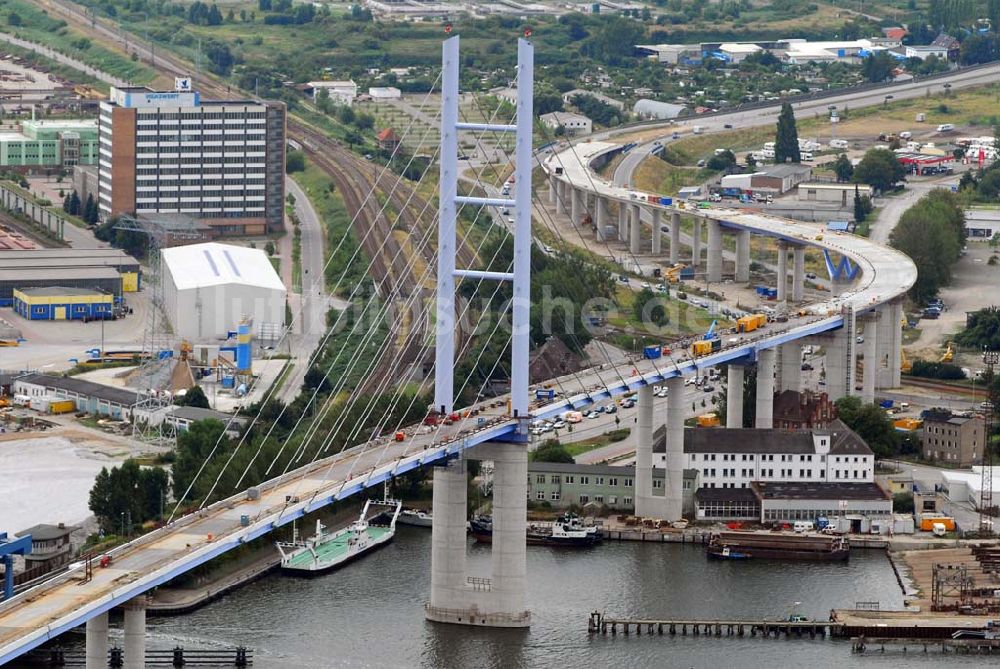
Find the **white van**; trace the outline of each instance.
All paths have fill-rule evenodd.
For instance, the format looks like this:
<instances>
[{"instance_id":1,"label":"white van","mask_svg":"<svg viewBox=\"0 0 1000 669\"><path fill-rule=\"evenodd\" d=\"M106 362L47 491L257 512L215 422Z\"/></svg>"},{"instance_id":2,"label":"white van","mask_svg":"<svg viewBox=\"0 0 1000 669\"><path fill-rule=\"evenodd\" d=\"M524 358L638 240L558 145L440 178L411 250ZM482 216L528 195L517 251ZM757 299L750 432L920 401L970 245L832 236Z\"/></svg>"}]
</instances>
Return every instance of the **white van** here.
<instances>
[{"instance_id":1,"label":"white van","mask_svg":"<svg viewBox=\"0 0 1000 669\"><path fill-rule=\"evenodd\" d=\"M800 152L800 160L805 161L812 161L813 159L813 153L811 152L805 151L807 152Z\"/></svg>"},{"instance_id":2,"label":"white van","mask_svg":"<svg viewBox=\"0 0 1000 669\"><path fill-rule=\"evenodd\" d=\"M949 132L955 130L955 125L948 123L944 123L946 124L941 124L937 126L937 132Z\"/></svg>"},{"instance_id":3,"label":"white van","mask_svg":"<svg viewBox=\"0 0 1000 669\"><path fill-rule=\"evenodd\" d=\"M699 125L695 125L692 129L693 134L701 134L704 132L704 128Z\"/></svg>"},{"instance_id":4,"label":"white van","mask_svg":"<svg viewBox=\"0 0 1000 669\"><path fill-rule=\"evenodd\" d=\"M912 132L908 131L904 131L899 133L899 138L903 140L908 140L912 138Z\"/></svg>"},{"instance_id":5,"label":"white van","mask_svg":"<svg viewBox=\"0 0 1000 669\"><path fill-rule=\"evenodd\" d=\"M830 147L836 149L845 149L849 147L849 142L844 139L832 139L828 142Z\"/></svg>"},{"instance_id":6,"label":"white van","mask_svg":"<svg viewBox=\"0 0 1000 669\"><path fill-rule=\"evenodd\" d=\"M811 521L795 521L793 526L794 532L798 533L802 533L811 532L814 530L814 523Z\"/></svg>"}]
</instances>

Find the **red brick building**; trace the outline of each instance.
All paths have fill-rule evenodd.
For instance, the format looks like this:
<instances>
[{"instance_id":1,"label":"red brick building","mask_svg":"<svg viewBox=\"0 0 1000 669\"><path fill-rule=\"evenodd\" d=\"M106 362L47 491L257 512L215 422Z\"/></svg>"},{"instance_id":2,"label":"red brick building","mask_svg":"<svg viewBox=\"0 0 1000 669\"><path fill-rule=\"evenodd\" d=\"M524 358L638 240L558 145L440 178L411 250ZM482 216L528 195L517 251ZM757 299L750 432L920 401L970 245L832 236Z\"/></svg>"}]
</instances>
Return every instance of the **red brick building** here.
<instances>
[{"instance_id":1,"label":"red brick building","mask_svg":"<svg viewBox=\"0 0 1000 669\"><path fill-rule=\"evenodd\" d=\"M785 390L775 396L773 414L773 428L802 429L825 428L838 417L836 407L826 393L813 393L809 391L798 392L791 390Z\"/></svg>"}]
</instances>

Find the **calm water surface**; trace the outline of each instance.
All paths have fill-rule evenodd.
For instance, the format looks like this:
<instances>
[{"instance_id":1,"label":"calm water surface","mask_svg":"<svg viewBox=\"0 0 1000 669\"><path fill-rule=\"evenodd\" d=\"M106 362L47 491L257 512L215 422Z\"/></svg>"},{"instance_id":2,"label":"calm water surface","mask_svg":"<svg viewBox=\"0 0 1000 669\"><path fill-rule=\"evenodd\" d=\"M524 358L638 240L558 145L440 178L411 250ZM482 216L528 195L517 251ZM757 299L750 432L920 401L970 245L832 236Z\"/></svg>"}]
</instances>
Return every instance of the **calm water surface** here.
<instances>
[{"instance_id":1,"label":"calm water surface","mask_svg":"<svg viewBox=\"0 0 1000 669\"><path fill-rule=\"evenodd\" d=\"M273 576L248 586L190 615L149 621L150 647L197 647L246 645L254 649L255 667L283 669L314 667L562 667L736 667L743 669L786 667L866 667L887 668L985 665L984 658L888 653L883 656L852 657L849 642L747 638L588 637L585 627L590 610L603 609L611 615L654 617L783 617L793 602L801 602L798 612L826 620L831 608L853 606L856 601L879 601L883 609L902 607L902 598L887 559L878 551L856 551L848 564L777 562L744 563L708 561L700 547L629 542L609 543L588 552L528 547L529 604L534 616L528 631L496 630L430 624L422 616L429 589L430 530L401 527L394 543L330 575L310 580ZM470 571L488 576L489 547L471 548Z\"/></svg>"}]
</instances>

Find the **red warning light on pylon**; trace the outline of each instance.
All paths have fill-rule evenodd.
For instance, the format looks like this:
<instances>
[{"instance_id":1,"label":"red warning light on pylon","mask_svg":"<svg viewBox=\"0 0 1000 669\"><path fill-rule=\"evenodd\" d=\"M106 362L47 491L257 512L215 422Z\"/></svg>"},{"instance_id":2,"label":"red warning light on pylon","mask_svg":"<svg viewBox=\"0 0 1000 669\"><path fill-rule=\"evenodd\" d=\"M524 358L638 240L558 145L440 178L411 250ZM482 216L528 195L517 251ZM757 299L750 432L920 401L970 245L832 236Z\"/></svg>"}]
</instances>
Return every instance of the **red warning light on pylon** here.
<instances>
[{"instance_id":1,"label":"red warning light on pylon","mask_svg":"<svg viewBox=\"0 0 1000 669\"><path fill-rule=\"evenodd\" d=\"M532 28L528 27L524 29L524 37L526 38L530 38L532 34Z\"/></svg>"},{"instance_id":2,"label":"red warning light on pylon","mask_svg":"<svg viewBox=\"0 0 1000 669\"><path fill-rule=\"evenodd\" d=\"M444 25L444 30L446 34L450 34L452 31L452 23L448 23Z\"/></svg>"}]
</instances>

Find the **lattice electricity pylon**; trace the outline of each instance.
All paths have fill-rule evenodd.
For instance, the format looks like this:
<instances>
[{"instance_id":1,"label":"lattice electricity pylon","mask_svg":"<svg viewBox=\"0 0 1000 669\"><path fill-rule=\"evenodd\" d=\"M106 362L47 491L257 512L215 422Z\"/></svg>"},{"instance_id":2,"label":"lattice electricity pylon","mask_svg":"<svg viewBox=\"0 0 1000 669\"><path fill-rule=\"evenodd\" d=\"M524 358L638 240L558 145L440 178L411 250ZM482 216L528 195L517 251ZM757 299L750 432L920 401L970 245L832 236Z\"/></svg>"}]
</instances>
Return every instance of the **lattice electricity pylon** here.
<instances>
[{"instance_id":1,"label":"lattice electricity pylon","mask_svg":"<svg viewBox=\"0 0 1000 669\"><path fill-rule=\"evenodd\" d=\"M968 568L964 565L953 565L935 564L932 568L932 611L948 610L944 600L948 597L957 597L959 604L966 603L974 586L974 580L968 573Z\"/></svg>"},{"instance_id":2,"label":"lattice electricity pylon","mask_svg":"<svg viewBox=\"0 0 1000 669\"><path fill-rule=\"evenodd\" d=\"M531 31L525 31L525 38L518 40L516 125L459 122L459 78L460 56L458 35L444 42L443 55L441 137L440 145L439 222L436 321L435 397L433 409L442 414L451 413L453 406L456 321L456 278L509 281L513 284L511 343L511 414L520 420L517 437L527 439L529 381L528 377L530 312L530 267L532 202L533 44L527 39ZM513 241L514 253L512 272L482 271L456 268L456 231L457 207L463 204L478 207L494 206L512 209L515 221ZM470 197L458 195L458 133L463 130L515 134L514 197Z\"/></svg>"},{"instance_id":3,"label":"lattice electricity pylon","mask_svg":"<svg viewBox=\"0 0 1000 669\"><path fill-rule=\"evenodd\" d=\"M991 443L993 418L996 410L997 401L994 390L994 368L1000 359L1000 351L983 350L983 359L985 370L986 399L984 409L984 440L981 472L979 514L979 528L980 534L992 534L994 530L992 517L995 511L993 502L992 473L993 461Z\"/></svg>"},{"instance_id":4,"label":"lattice electricity pylon","mask_svg":"<svg viewBox=\"0 0 1000 669\"><path fill-rule=\"evenodd\" d=\"M147 255L148 273L144 277L145 288L149 295L149 305L141 348L143 356L137 369L133 374L136 384L136 403L133 408L132 423L132 438L165 446L175 446L176 434L174 426L164 420L164 413L172 400L153 381L164 363L159 359L159 351L173 349L173 339L168 330L168 324L162 312L164 300L161 249L175 241L197 241L205 237L191 219L170 217L159 220L152 219L142 220L126 215L118 218L113 229L143 235L148 238ZM150 425L150 420L139 420L138 416L151 417L158 414L159 418L155 425Z\"/></svg>"}]
</instances>

